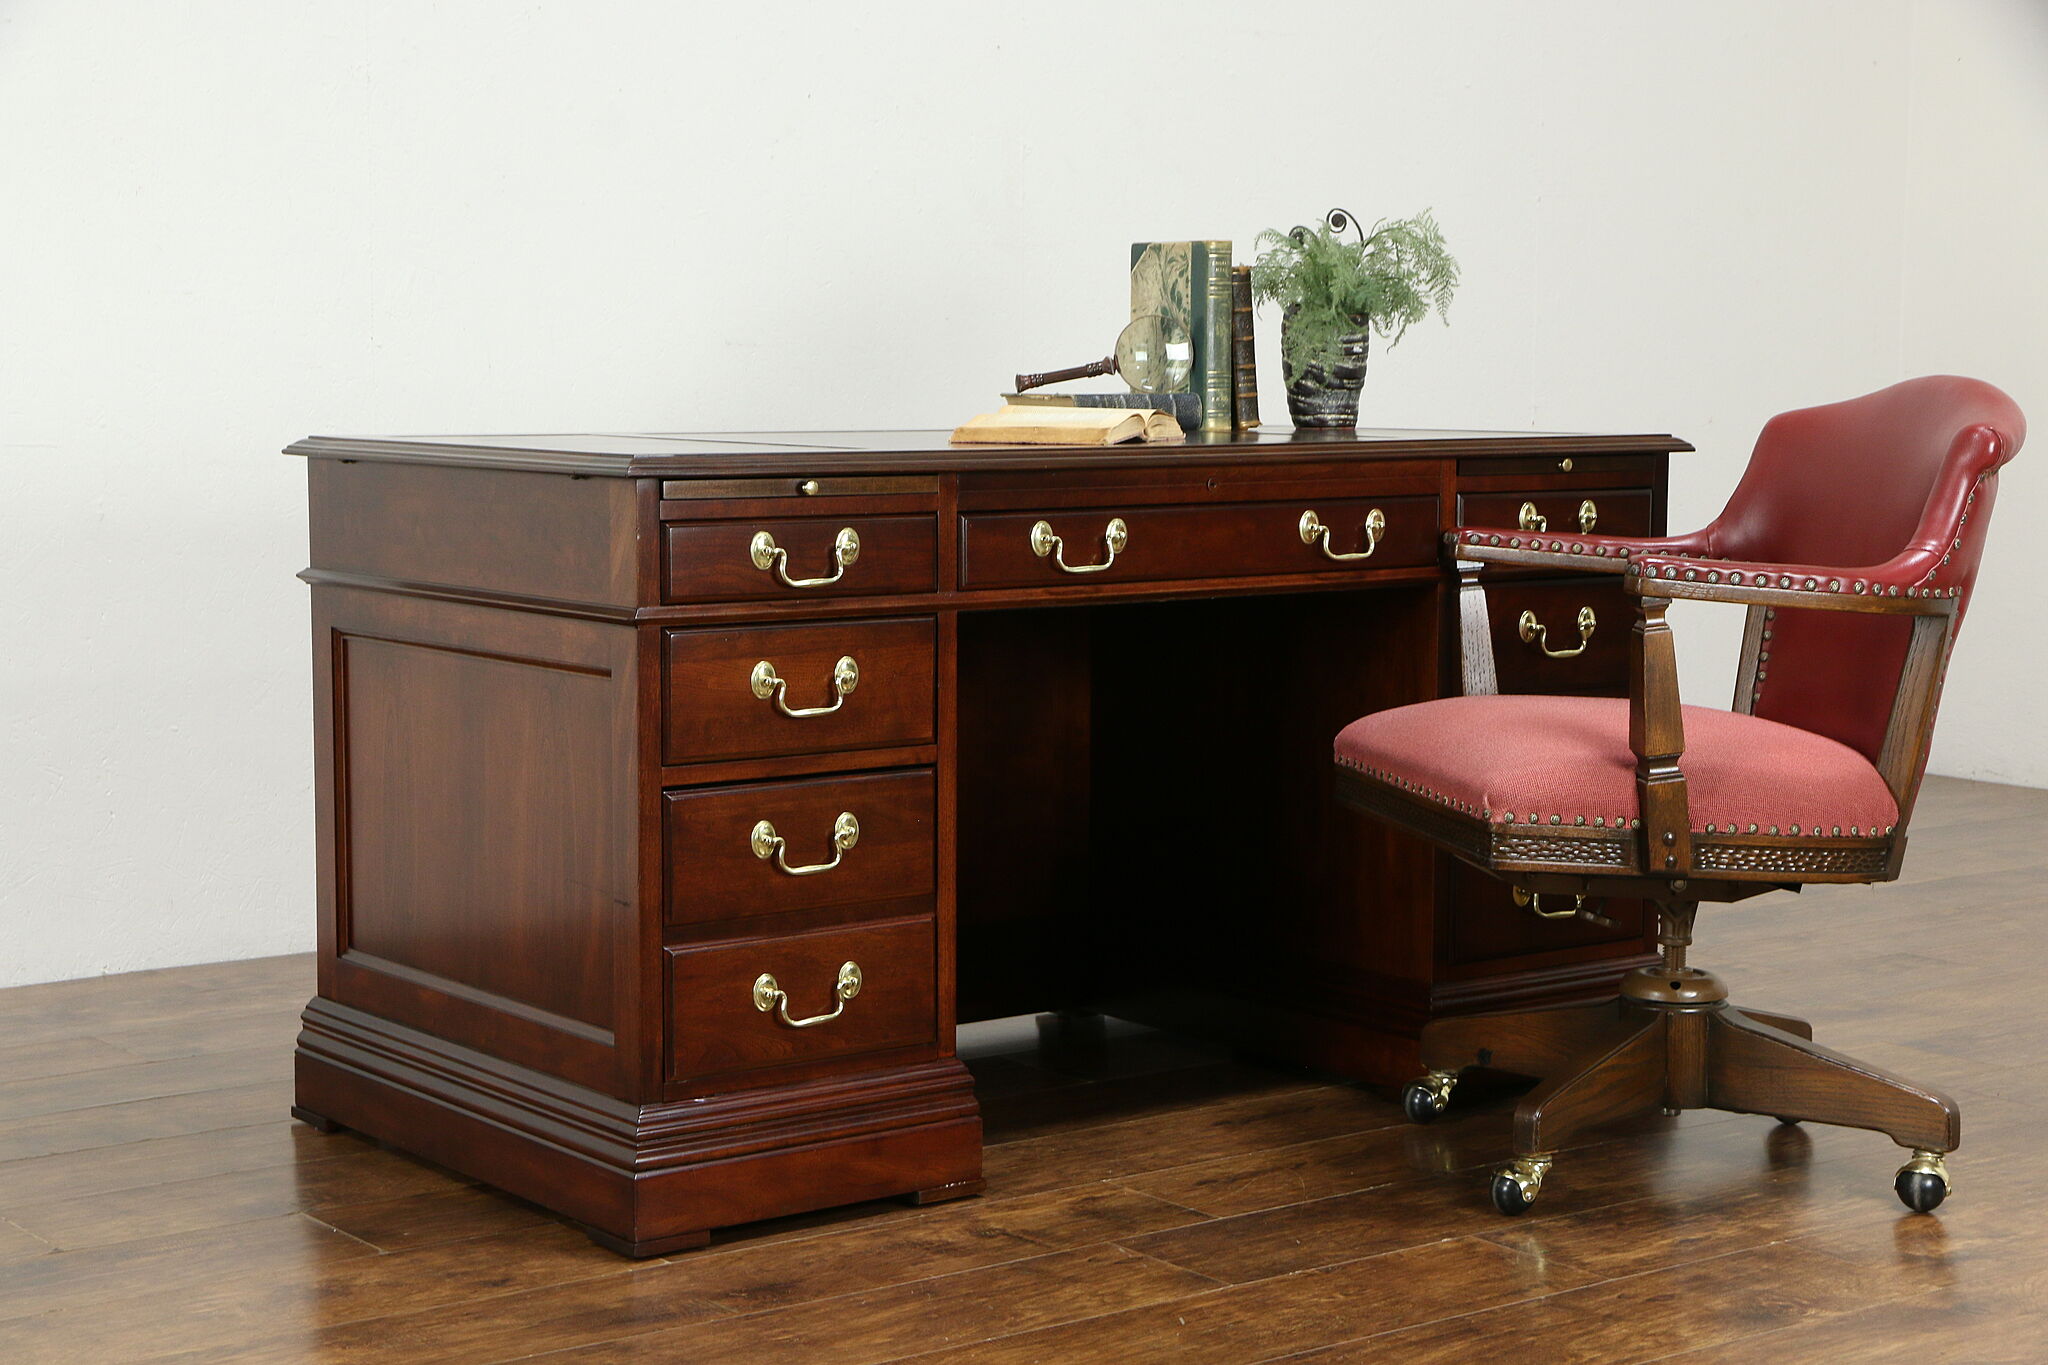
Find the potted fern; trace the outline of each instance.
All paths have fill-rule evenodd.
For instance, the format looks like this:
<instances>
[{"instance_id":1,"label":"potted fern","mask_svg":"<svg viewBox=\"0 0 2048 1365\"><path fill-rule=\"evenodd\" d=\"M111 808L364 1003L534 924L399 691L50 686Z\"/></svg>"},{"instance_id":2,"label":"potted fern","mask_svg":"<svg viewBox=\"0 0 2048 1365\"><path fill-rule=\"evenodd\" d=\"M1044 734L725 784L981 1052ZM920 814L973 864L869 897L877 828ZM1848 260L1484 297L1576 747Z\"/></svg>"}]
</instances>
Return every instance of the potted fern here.
<instances>
[{"instance_id":1,"label":"potted fern","mask_svg":"<svg viewBox=\"0 0 2048 1365\"><path fill-rule=\"evenodd\" d=\"M1297 427L1355 428L1371 331L1396 344L1409 326L1434 311L1444 319L1460 274L1429 211L1401 221L1381 221L1368 234L1345 210L1333 209L1319 226L1261 233L1256 244L1266 249L1251 272L1255 297L1282 306L1283 354L1290 414ZM1355 229L1359 240L1347 243L1340 234Z\"/></svg>"}]
</instances>

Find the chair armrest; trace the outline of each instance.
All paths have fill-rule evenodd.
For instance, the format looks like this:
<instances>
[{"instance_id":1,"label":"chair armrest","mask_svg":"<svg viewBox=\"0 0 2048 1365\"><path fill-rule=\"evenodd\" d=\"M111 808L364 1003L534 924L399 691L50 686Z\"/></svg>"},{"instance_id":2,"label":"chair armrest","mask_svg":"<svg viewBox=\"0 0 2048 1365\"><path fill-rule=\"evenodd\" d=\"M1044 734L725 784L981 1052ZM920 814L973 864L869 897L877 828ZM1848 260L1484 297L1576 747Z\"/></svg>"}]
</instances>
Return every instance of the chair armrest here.
<instances>
[{"instance_id":1,"label":"chair armrest","mask_svg":"<svg viewBox=\"0 0 2048 1365\"><path fill-rule=\"evenodd\" d=\"M1921 615L1952 615L1959 604L1960 587L1932 585L1932 579L1941 562L1939 556L1916 548L1880 565L1852 568L1706 559L1651 552L1627 560L1625 590L1640 596L1871 613Z\"/></svg>"},{"instance_id":2,"label":"chair armrest","mask_svg":"<svg viewBox=\"0 0 2048 1365\"><path fill-rule=\"evenodd\" d=\"M1627 590L1640 596L1922 616L1954 616L1960 608L1963 587L1941 572L1962 540L1964 525L1981 488L2012 454L2017 445L1989 424L1977 424L1956 433L1907 546L1887 562L1865 566L1824 566L1736 561L1699 552L1712 547L1714 526L1690 538L1698 547L1674 553L1653 549L1630 557L1627 569Z\"/></svg>"},{"instance_id":3,"label":"chair armrest","mask_svg":"<svg viewBox=\"0 0 2048 1365\"><path fill-rule=\"evenodd\" d=\"M1445 534L1446 545L1452 558L1479 562L1613 574L1623 572L1633 556L1656 553L1699 556L1705 553L1702 533L1662 538L1637 538L1591 535L1558 536L1498 528L1459 527Z\"/></svg>"},{"instance_id":4,"label":"chair armrest","mask_svg":"<svg viewBox=\"0 0 2048 1365\"><path fill-rule=\"evenodd\" d=\"M1705 532L1662 538L1637 538L1583 534L1564 538L1500 528L1460 527L1445 533L1446 555L1459 575L1460 661L1464 694L1491 695L1497 687L1487 608L1479 576L1483 565L1491 563L1612 575L1624 574L1634 555L1658 552L1703 553Z\"/></svg>"}]
</instances>

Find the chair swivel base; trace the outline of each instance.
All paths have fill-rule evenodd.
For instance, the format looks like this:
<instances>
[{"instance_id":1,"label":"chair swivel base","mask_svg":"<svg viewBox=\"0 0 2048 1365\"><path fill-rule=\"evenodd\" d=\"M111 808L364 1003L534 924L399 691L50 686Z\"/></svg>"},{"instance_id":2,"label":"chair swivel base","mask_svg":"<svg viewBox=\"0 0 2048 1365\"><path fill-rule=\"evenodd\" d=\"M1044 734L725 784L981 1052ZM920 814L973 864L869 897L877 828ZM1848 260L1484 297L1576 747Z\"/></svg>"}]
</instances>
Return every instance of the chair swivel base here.
<instances>
[{"instance_id":1,"label":"chair swivel base","mask_svg":"<svg viewBox=\"0 0 2048 1365\"><path fill-rule=\"evenodd\" d=\"M1647 1112L1706 1108L1873 1129L1912 1151L1893 1185L1903 1204L1919 1213L1933 1210L1951 1190L1943 1158L1960 1144L1960 1112L1950 1098L1812 1043L1812 1027L1800 1019L1730 1005L1725 986L1712 973L1692 968L1645 967L1623 978L1620 998L1601 1004L1436 1020L1424 1028L1419 1045L1428 1074L1409 1086L1402 1102L1410 1120L1427 1123L1444 1111L1462 1070L1476 1066L1539 1078L1540 1084L1520 1101L1514 1114L1514 1159L1493 1173L1493 1203L1504 1214L1522 1214L1534 1203L1558 1150L1589 1128Z\"/></svg>"}]
</instances>

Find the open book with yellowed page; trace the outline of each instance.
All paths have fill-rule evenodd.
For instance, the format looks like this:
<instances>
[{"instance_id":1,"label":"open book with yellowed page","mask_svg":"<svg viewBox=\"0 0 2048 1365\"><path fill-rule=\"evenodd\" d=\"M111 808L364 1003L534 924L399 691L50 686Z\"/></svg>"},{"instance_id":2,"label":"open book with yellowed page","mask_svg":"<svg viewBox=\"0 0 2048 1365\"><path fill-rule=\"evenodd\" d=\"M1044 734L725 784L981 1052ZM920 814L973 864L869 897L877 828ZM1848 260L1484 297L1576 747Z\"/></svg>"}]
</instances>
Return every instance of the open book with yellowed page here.
<instances>
[{"instance_id":1,"label":"open book with yellowed page","mask_svg":"<svg viewBox=\"0 0 2048 1365\"><path fill-rule=\"evenodd\" d=\"M1038 405L1007 404L1000 409L974 417L953 432L952 443L1023 444L1106 446L1129 441L1154 442L1179 442L1185 439L1179 424L1171 413L1134 409L1067 408Z\"/></svg>"}]
</instances>

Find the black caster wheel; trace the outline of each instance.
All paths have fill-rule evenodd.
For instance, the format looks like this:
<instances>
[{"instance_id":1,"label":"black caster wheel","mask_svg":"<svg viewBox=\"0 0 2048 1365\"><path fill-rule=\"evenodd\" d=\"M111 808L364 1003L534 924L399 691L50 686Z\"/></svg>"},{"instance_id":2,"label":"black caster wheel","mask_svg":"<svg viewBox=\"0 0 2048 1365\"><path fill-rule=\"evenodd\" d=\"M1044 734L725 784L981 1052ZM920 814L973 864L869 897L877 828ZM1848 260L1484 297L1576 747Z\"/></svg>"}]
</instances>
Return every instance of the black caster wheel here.
<instances>
[{"instance_id":1,"label":"black caster wheel","mask_svg":"<svg viewBox=\"0 0 2048 1365\"><path fill-rule=\"evenodd\" d=\"M1520 1216L1534 1204L1551 1163L1548 1157L1519 1158L1494 1172L1491 1187L1491 1198L1497 1211L1506 1216Z\"/></svg>"},{"instance_id":2,"label":"black caster wheel","mask_svg":"<svg viewBox=\"0 0 2048 1365\"><path fill-rule=\"evenodd\" d=\"M1533 1204L1535 1198L1519 1181L1509 1174L1502 1172L1494 1176L1491 1187L1492 1200L1498 1212L1507 1216L1518 1216L1526 1212Z\"/></svg>"},{"instance_id":3,"label":"black caster wheel","mask_svg":"<svg viewBox=\"0 0 2048 1365\"><path fill-rule=\"evenodd\" d=\"M1941 1154L1925 1151L1916 1151L1913 1158L1897 1172L1894 1188L1902 1203L1910 1210L1921 1213L1931 1212L1943 1203L1950 1192L1950 1183Z\"/></svg>"},{"instance_id":4,"label":"black caster wheel","mask_svg":"<svg viewBox=\"0 0 2048 1365\"><path fill-rule=\"evenodd\" d=\"M1447 1108L1449 1096L1455 1083L1455 1076L1434 1074L1412 1083L1405 1089L1402 1102L1405 1115L1412 1123L1427 1124L1438 1118Z\"/></svg>"}]
</instances>

